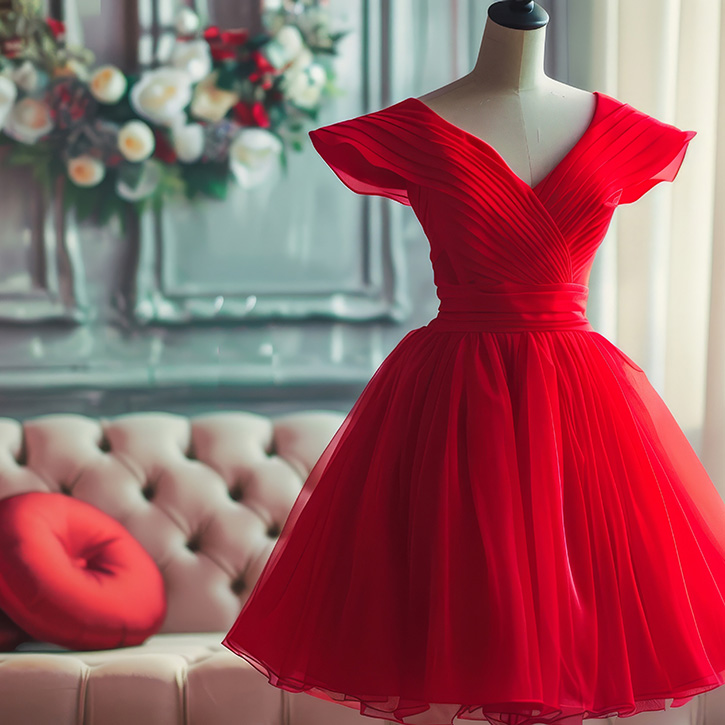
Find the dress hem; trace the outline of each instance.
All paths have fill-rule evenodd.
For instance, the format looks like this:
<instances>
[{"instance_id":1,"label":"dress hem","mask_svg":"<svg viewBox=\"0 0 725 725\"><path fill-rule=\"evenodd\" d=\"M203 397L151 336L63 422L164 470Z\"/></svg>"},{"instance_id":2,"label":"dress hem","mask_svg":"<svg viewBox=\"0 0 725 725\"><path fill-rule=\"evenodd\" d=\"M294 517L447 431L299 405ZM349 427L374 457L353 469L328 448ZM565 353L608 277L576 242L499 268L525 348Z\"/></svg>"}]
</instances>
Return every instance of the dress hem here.
<instances>
[{"instance_id":1,"label":"dress hem","mask_svg":"<svg viewBox=\"0 0 725 725\"><path fill-rule=\"evenodd\" d=\"M581 709L581 705L555 706L533 700L511 701L481 705L461 704L449 719L433 719L425 716L447 706L448 711L459 703L430 703L408 700L405 706L387 710L381 709L374 704L402 700L401 696L373 695L361 696L334 691L318 684L296 682L288 678L282 678L269 667L226 637L221 644L245 660L265 677L271 685L292 693L306 693L323 700L336 703L360 711L360 715L388 720L405 725L455 725L460 721L486 722L492 725L581 725L585 719L601 719L609 717L631 717L644 711L663 711L684 706L696 696L712 690L725 684L725 670L678 686L667 692L639 694L634 697L633 701L594 710ZM530 708L528 712L498 709L517 704Z\"/></svg>"}]
</instances>

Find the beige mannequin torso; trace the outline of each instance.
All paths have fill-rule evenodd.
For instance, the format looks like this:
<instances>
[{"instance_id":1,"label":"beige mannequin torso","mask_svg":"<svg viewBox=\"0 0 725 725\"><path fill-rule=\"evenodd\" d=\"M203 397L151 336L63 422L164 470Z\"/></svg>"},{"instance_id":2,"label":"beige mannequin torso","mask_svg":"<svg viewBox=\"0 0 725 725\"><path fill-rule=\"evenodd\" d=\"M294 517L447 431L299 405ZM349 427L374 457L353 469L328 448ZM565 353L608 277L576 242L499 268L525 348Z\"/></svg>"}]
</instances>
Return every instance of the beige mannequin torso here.
<instances>
[{"instance_id":1,"label":"beige mannequin torso","mask_svg":"<svg viewBox=\"0 0 725 725\"><path fill-rule=\"evenodd\" d=\"M593 94L551 79L544 72L545 27L532 30L519 30L504 27L488 19L476 65L469 74L443 87L418 98L443 119L482 139L495 149L518 177L533 188L554 169L583 135L590 124L596 109L596 98Z\"/></svg>"}]
</instances>

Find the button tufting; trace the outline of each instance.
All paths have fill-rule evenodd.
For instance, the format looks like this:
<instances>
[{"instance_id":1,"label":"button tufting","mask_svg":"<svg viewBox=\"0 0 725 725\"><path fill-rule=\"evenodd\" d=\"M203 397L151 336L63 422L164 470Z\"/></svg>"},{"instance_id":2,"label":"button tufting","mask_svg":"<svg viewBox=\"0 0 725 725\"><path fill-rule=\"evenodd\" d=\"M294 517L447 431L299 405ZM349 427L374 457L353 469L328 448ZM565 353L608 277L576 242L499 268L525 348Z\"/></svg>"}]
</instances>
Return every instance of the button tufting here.
<instances>
[{"instance_id":1,"label":"button tufting","mask_svg":"<svg viewBox=\"0 0 725 725\"><path fill-rule=\"evenodd\" d=\"M233 592L238 595L245 589L245 583L242 575L240 574L237 578L232 581L230 587Z\"/></svg>"},{"instance_id":2,"label":"button tufting","mask_svg":"<svg viewBox=\"0 0 725 725\"><path fill-rule=\"evenodd\" d=\"M19 466L25 466L27 463L27 449L25 440L23 439L20 450L15 460L16 464Z\"/></svg>"},{"instance_id":3,"label":"button tufting","mask_svg":"<svg viewBox=\"0 0 725 725\"><path fill-rule=\"evenodd\" d=\"M271 538L275 538L279 536L280 532L280 530L279 526L275 523L270 526L267 531L267 535Z\"/></svg>"},{"instance_id":4,"label":"button tufting","mask_svg":"<svg viewBox=\"0 0 725 725\"><path fill-rule=\"evenodd\" d=\"M59 485L59 489L60 493L64 494L69 496L72 495L72 491L71 487L67 484L66 483L62 483L60 484Z\"/></svg>"},{"instance_id":5,"label":"button tufting","mask_svg":"<svg viewBox=\"0 0 725 725\"><path fill-rule=\"evenodd\" d=\"M111 452L111 446L110 442L105 435L104 435L98 445L99 449L104 452Z\"/></svg>"},{"instance_id":6,"label":"button tufting","mask_svg":"<svg viewBox=\"0 0 725 725\"><path fill-rule=\"evenodd\" d=\"M186 546L191 552L196 552L200 550L200 536L196 535L187 541Z\"/></svg>"},{"instance_id":7,"label":"button tufting","mask_svg":"<svg viewBox=\"0 0 725 725\"><path fill-rule=\"evenodd\" d=\"M240 483L235 486L229 490L229 495L233 500L238 501L242 499L243 493L243 487L241 483Z\"/></svg>"},{"instance_id":8,"label":"button tufting","mask_svg":"<svg viewBox=\"0 0 725 725\"><path fill-rule=\"evenodd\" d=\"M150 500L155 496L156 490L152 483L148 483L142 487L141 492L145 499Z\"/></svg>"}]
</instances>

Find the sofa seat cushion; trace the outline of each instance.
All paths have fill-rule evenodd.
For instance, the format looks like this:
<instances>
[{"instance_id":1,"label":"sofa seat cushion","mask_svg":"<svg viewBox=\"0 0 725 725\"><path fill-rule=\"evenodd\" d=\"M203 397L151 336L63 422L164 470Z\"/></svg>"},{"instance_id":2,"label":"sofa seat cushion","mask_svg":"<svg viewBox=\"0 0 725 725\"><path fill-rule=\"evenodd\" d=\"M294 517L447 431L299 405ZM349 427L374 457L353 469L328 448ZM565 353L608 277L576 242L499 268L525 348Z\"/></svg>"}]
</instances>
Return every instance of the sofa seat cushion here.
<instances>
[{"instance_id":1,"label":"sofa seat cushion","mask_svg":"<svg viewBox=\"0 0 725 725\"><path fill-rule=\"evenodd\" d=\"M13 653L0 653L0 722L16 723L27 722L36 725L76 725L82 721L110 725L178 725L185 723L238 725L243 715L244 721L278 725L283 722L281 694L252 668L220 645L224 632L197 634L161 634L153 636L140 645L109 650L81 651L64 650L53 643L25 642Z\"/></svg>"},{"instance_id":2,"label":"sofa seat cushion","mask_svg":"<svg viewBox=\"0 0 725 725\"><path fill-rule=\"evenodd\" d=\"M138 646L96 651L69 651L51 643L23 642L14 653L0 653L0 722L40 725L76 725L81 722L98 723L105 725L237 725L244 723L275 725L292 722L320 725L343 725L368 722L358 711L302 693L289 693L273 686L248 663L220 645L226 631L205 633L157 634Z\"/></svg>"},{"instance_id":3,"label":"sofa seat cushion","mask_svg":"<svg viewBox=\"0 0 725 725\"><path fill-rule=\"evenodd\" d=\"M138 541L115 519L89 503L57 493L31 492L0 499L0 608L25 632L35 639L79 650L88 650L138 644L161 629L167 608L164 580L155 562Z\"/></svg>"},{"instance_id":4,"label":"sofa seat cushion","mask_svg":"<svg viewBox=\"0 0 725 725\"><path fill-rule=\"evenodd\" d=\"M204 632L202 633L167 633L153 635L139 645L105 649L80 651L60 646L54 643L34 640L20 643L13 654L59 654L66 658L72 657L91 666L101 665L122 658L135 657L151 654L181 655L191 665L215 653L232 653L220 644L225 632ZM240 660L238 656L233 656L234 660ZM4 660L0 652L0 662Z\"/></svg>"}]
</instances>

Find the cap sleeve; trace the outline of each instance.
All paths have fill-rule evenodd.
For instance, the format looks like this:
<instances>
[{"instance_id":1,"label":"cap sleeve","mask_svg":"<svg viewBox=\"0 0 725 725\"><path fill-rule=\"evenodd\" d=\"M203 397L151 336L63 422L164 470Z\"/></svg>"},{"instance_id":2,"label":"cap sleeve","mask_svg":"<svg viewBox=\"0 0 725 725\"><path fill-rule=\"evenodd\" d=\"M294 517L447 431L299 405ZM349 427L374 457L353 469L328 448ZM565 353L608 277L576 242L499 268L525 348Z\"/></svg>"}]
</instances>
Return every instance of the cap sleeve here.
<instances>
[{"instance_id":1,"label":"cap sleeve","mask_svg":"<svg viewBox=\"0 0 725 725\"><path fill-rule=\"evenodd\" d=\"M622 194L618 204L627 204L637 201L648 191L663 181L672 182L676 177L682 165L690 140L696 135L695 131L679 129L640 112L635 112L636 122L630 130L632 134L630 153L626 154L627 160L621 169Z\"/></svg>"},{"instance_id":2,"label":"cap sleeve","mask_svg":"<svg viewBox=\"0 0 725 725\"><path fill-rule=\"evenodd\" d=\"M395 133L396 129L395 118L387 109L317 128L308 132L314 148L342 182L355 193L363 195L376 195L391 199L407 206L411 205L408 195L408 185L406 176L397 162L401 152Z\"/></svg>"}]
</instances>

